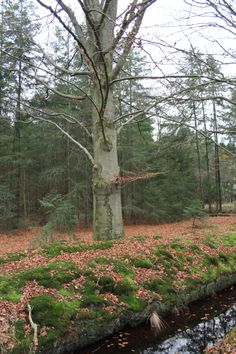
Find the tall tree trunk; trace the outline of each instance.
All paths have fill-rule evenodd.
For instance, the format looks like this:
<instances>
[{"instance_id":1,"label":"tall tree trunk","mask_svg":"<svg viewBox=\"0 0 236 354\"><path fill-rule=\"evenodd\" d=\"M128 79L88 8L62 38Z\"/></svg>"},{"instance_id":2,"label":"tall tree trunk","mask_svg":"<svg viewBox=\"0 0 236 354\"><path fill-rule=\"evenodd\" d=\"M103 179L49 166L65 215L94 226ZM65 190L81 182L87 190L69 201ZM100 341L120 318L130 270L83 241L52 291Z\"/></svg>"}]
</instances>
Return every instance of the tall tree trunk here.
<instances>
[{"instance_id":1,"label":"tall tree trunk","mask_svg":"<svg viewBox=\"0 0 236 354\"><path fill-rule=\"evenodd\" d=\"M214 99L213 101L213 122L214 128L215 134L214 132L215 150L215 179L217 195L216 206L216 212L222 212L222 202L221 183L220 166L219 155L218 136L217 130L218 130L217 118L216 111L216 105ZM213 90L213 95L214 93L214 88Z\"/></svg>"},{"instance_id":2,"label":"tall tree trunk","mask_svg":"<svg viewBox=\"0 0 236 354\"><path fill-rule=\"evenodd\" d=\"M123 223L121 201L121 190L120 186L114 183L116 178L119 176L119 169L117 147L117 136L116 127L111 123L114 118L114 112L113 95L112 90L110 90L105 111L102 118L106 140L105 142L102 132L100 119L98 116L98 112L94 109L93 117L94 125L93 143L94 149L94 163L95 161L93 180L93 212L94 238L98 240L113 239L123 236ZM99 90L95 90L93 97L94 102L99 102L100 96Z\"/></svg>"},{"instance_id":3,"label":"tall tree trunk","mask_svg":"<svg viewBox=\"0 0 236 354\"><path fill-rule=\"evenodd\" d=\"M196 107L194 102L193 105L194 121L195 129L196 147L197 154L197 158L198 176L198 190L201 200L202 202L203 200L203 194L202 183L201 166L201 161L200 150L198 132L198 124L197 120Z\"/></svg>"},{"instance_id":4,"label":"tall tree trunk","mask_svg":"<svg viewBox=\"0 0 236 354\"><path fill-rule=\"evenodd\" d=\"M207 181L207 201L210 214L212 211L212 206L211 193L211 189L210 184L211 186L210 179L210 172L209 153L209 145L208 140L205 135L205 145L206 163ZM202 103L202 115L203 117L204 131L207 136L207 131L206 120L205 109L203 101Z\"/></svg>"}]
</instances>

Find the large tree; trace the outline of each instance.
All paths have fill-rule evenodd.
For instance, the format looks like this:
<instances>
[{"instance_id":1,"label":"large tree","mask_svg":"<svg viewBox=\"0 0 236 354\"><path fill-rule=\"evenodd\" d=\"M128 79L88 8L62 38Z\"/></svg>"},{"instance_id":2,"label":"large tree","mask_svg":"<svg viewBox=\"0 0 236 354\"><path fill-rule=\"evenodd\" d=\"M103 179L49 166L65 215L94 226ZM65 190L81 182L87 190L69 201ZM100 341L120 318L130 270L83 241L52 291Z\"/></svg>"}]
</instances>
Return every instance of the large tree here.
<instances>
[{"instance_id":1,"label":"large tree","mask_svg":"<svg viewBox=\"0 0 236 354\"><path fill-rule=\"evenodd\" d=\"M76 84L78 88L76 96L64 91L56 92L61 96L78 100L87 98L91 104L92 128L90 132L78 116L74 118L92 139L92 151L71 135L58 123L49 116L45 119L45 111L31 111L32 116L48 120L70 138L87 156L92 164L93 170L93 208L94 238L99 239L114 239L123 235L123 226L121 200L121 193L119 179L120 174L117 150L117 130L121 128L120 120L115 111L113 88L115 82L123 68L141 25L145 11L157 0L148 0L132 1L124 13L118 17L118 0L111 0L99 1L77 0L80 7L77 14L63 0L55 0L56 6L49 6L41 0L37 0L39 4L48 10L60 23L74 40L76 57L80 56L81 61L76 60L80 67L67 68L59 65L44 52L45 65L53 66L61 76L69 75L73 77L89 76L90 90L79 88L79 78ZM81 10L85 18L85 23L81 24L78 20ZM50 90L51 86L38 77L38 82L45 85L46 89ZM62 116L68 120L73 118Z\"/></svg>"}]
</instances>

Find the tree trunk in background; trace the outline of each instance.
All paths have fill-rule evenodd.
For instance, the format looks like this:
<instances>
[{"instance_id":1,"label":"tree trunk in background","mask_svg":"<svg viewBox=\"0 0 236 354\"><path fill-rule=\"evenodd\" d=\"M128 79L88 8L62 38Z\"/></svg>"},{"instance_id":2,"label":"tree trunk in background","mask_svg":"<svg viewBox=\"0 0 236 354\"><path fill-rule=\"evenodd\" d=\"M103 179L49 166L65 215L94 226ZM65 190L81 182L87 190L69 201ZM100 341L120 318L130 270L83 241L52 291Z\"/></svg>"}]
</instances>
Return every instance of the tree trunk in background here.
<instances>
[{"instance_id":1,"label":"tree trunk in background","mask_svg":"<svg viewBox=\"0 0 236 354\"><path fill-rule=\"evenodd\" d=\"M201 166L201 160L199 143L198 130L198 123L197 119L195 103L193 103L194 122L195 130L196 145L197 157L198 176L198 190L201 201L203 202L203 194L202 183Z\"/></svg>"},{"instance_id":2,"label":"tree trunk in background","mask_svg":"<svg viewBox=\"0 0 236 354\"><path fill-rule=\"evenodd\" d=\"M211 198L210 181L210 171L209 154L209 145L208 140L205 136L205 144L206 162L207 182L207 201L210 214L212 211L212 202ZM207 134L206 120L204 104L202 101L202 112L204 127L205 134Z\"/></svg>"},{"instance_id":3,"label":"tree trunk in background","mask_svg":"<svg viewBox=\"0 0 236 354\"><path fill-rule=\"evenodd\" d=\"M19 70L17 80L17 100L15 116L14 128L14 132L13 151L15 155L16 163L16 167L14 177L15 180L14 185L15 192L16 210L16 216L18 220L21 216L21 172L20 151L21 129L20 125L21 119L21 94L22 86L21 61L19 61Z\"/></svg>"},{"instance_id":4,"label":"tree trunk in background","mask_svg":"<svg viewBox=\"0 0 236 354\"><path fill-rule=\"evenodd\" d=\"M216 108L215 102L213 99L213 123L215 134L214 132L215 150L215 179L217 196L216 205L216 212L222 212L222 203L221 184L220 166L219 155L218 136L217 131L218 127L217 123Z\"/></svg>"}]
</instances>

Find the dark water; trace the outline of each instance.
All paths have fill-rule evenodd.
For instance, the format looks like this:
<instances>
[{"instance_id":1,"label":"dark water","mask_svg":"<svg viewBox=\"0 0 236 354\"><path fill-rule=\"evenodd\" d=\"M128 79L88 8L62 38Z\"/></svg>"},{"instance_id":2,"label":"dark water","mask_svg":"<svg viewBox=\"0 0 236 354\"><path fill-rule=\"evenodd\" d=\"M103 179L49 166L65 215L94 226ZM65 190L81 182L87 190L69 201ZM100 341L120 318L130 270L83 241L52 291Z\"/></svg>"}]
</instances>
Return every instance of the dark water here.
<instances>
[{"instance_id":1,"label":"dark water","mask_svg":"<svg viewBox=\"0 0 236 354\"><path fill-rule=\"evenodd\" d=\"M226 335L236 324L236 285L213 297L194 304L188 308L183 308L177 313L168 316L164 318L165 328L162 333L157 335L150 329L150 325L147 323L137 328L128 328L103 341L84 350L73 351L73 354L129 354L133 353L138 354L155 354L159 353L172 354L182 353L187 354L203 353L204 349L211 346L216 343Z\"/></svg>"}]
</instances>

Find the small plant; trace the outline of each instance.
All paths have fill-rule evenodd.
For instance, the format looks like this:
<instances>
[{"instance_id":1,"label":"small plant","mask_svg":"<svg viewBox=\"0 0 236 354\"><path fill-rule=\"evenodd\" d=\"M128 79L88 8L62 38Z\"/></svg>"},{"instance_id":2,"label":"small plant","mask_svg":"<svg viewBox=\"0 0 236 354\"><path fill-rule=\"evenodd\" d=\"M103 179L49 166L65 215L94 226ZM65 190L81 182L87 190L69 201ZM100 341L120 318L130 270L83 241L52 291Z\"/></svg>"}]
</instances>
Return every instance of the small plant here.
<instances>
[{"instance_id":1,"label":"small plant","mask_svg":"<svg viewBox=\"0 0 236 354\"><path fill-rule=\"evenodd\" d=\"M196 199L195 201L194 199L189 207L185 207L184 212L184 216L188 219L193 219L192 224L192 228L198 227L197 226L196 222L198 221L203 222L204 219L206 215L206 212L202 206L200 201Z\"/></svg>"},{"instance_id":2,"label":"small plant","mask_svg":"<svg viewBox=\"0 0 236 354\"><path fill-rule=\"evenodd\" d=\"M45 213L48 220L44 228L44 233L45 235L49 234L54 231L63 232L68 232L68 233L72 232L78 223L78 211L69 197L66 199L59 194L51 194L47 195L44 199L39 201Z\"/></svg>"}]
</instances>

